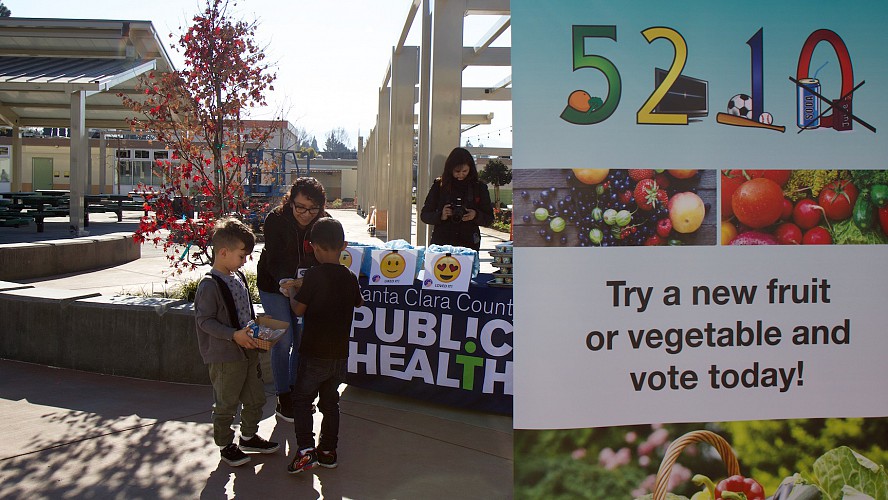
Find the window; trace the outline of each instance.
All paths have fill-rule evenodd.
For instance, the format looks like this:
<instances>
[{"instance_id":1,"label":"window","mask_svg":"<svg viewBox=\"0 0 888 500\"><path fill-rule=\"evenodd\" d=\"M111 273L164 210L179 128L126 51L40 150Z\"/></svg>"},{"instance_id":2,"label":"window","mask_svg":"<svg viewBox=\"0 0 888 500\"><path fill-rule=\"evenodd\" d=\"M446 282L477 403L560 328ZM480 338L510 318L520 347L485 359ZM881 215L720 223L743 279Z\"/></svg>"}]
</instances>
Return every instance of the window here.
<instances>
[{"instance_id":1,"label":"window","mask_svg":"<svg viewBox=\"0 0 888 500\"><path fill-rule=\"evenodd\" d=\"M169 157L169 152L167 151L155 151L154 153L154 157L156 160L159 159L168 159Z\"/></svg>"},{"instance_id":2,"label":"window","mask_svg":"<svg viewBox=\"0 0 888 500\"><path fill-rule=\"evenodd\" d=\"M150 158L149 151L145 150L135 150L135 158L140 158L145 159Z\"/></svg>"},{"instance_id":3,"label":"window","mask_svg":"<svg viewBox=\"0 0 888 500\"><path fill-rule=\"evenodd\" d=\"M127 150L120 150L116 151L116 157L119 158L130 158L131 156L131 151Z\"/></svg>"}]
</instances>

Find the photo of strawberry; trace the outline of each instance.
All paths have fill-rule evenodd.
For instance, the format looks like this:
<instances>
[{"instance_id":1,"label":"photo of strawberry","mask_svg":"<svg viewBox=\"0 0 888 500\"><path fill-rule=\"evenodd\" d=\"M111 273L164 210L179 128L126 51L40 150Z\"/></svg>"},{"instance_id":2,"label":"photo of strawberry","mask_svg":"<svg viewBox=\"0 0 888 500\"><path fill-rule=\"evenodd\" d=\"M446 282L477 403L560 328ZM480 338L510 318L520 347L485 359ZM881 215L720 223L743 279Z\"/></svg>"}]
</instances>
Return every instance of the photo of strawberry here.
<instances>
[{"instance_id":1,"label":"photo of strawberry","mask_svg":"<svg viewBox=\"0 0 888 500\"><path fill-rule=\"evenodd\" d=\"M661 205L665 205L668 200L668 196L665 190L661 189L654 179L642 179L636 185L634 192L634 199L638 208L643 211L651 211Z\"/></svg>"},{"instance_id":2,"label":"photo of strawberry","mask_svg":"<svg viewBox=\"0 0 888 500\"><path fill-rule=\"evenodd\" d=\"M636 182L640 181L644 179L653 179L656 174L655 170L651 169L628 169L628 174L630 179Z\"/></svg>"}]
</instances>

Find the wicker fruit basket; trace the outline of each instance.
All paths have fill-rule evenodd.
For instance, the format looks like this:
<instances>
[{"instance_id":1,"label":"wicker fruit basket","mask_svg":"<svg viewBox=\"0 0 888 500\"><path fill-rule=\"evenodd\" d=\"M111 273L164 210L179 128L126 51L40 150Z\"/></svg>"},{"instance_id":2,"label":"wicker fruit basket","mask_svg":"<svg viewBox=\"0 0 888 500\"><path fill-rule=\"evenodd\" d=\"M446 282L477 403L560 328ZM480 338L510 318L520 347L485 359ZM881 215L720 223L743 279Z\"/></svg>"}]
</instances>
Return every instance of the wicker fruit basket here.
<instances>
[{"instance_id":1,"label":"wicker fruit basket","mask_svg":"<svg viewBox=\"0 0 888 500\"><path fill-rule=\"evenodd\" d=\"M289 323L271 318L270 316L259 316L255 322L260 326L266 327L275 330L285 329L289 327ZM259 338L254 335L253 338L257 345L260 352L264 352L270 350L273 345L281 338L276 336L273 340L268 340ZM254 328L254 332L259 330Z\"/></svg>"},{"instance_id":2,"label":"wicker fruit basket","mask_svg":"<svg viewBox=\"0 0 888 500\"><path fill-rule=\"evenodd\" d=\"M713 432L704 430L699 430L686 433L671 443L667 450L656 475L653 496L653 500L664 500L666 496L669 477L673 466L681 453L687 446L701 442L708 443L716 449L725 465L729 477L740 473L739 464L728 442L719 435Z\"/></svg>"}]
</instances>

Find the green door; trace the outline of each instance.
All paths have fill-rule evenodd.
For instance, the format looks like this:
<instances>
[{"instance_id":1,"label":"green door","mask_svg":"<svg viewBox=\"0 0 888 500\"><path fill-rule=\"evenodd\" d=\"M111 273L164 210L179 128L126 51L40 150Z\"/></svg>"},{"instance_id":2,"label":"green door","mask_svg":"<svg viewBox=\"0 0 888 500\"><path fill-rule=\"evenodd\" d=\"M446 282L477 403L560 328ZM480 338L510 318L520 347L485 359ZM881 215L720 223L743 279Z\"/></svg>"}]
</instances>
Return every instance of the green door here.
<instances>
[{"instance_id":1,"label":"green door","mask_svg":"<svg viewBox=\"0 0 888 500\"><path fill-rule=\"evenodd\" d=\"M36 158L32 158L32 190L47 189L53 189L53 158Z\"/></svg>"}]
</instances>

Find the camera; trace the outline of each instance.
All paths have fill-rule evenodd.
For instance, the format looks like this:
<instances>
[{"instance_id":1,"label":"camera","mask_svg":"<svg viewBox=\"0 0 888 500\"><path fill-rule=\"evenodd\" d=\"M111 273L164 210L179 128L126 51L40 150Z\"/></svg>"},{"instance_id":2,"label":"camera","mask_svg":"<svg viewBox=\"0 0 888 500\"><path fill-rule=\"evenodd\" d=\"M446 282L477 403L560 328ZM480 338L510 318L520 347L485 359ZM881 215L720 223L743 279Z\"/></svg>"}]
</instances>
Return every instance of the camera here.
<instances>
[{"instance_id":1,"label":"camera","mask_svg":"<svg viewBox=\"0 0 888 500\"><path fill-rule=\"evenodd\" d=\"M462 220L463 216L467 213L465 208L462 203L462 198L456 198L454 202L451 204L452 212L451 220L458 222Z\"/></svg>"}]
</instances>

